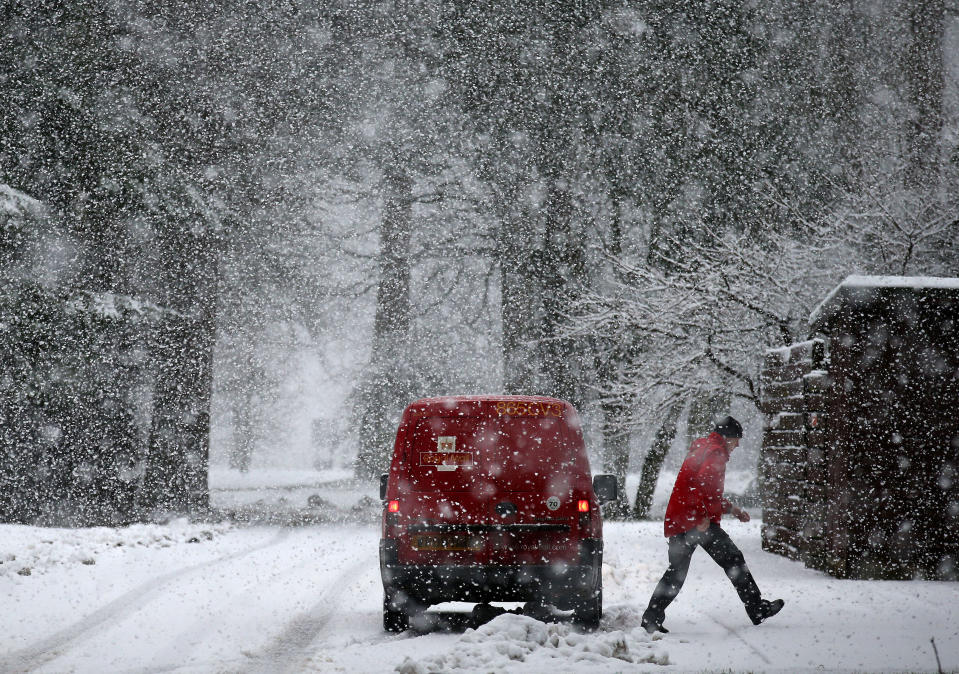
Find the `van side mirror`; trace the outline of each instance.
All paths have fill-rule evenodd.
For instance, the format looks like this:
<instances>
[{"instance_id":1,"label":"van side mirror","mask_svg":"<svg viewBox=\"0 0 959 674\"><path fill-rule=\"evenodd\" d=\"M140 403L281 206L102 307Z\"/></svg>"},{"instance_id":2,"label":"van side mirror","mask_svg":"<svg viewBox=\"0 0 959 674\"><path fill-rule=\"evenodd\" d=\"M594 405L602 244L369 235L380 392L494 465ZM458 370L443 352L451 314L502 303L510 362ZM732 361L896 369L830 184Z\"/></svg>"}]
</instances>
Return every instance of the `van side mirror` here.
<instances>
[{"instance_id":1,"label":"van side mirror","mask_svg":"<svg viewBox=\"0 0 959 674\"><path fill-rule=\"evenodd\" d=\"M389 475L387 474L382 474L380 477L380 487L379 492L380 496L380 500L385 500L387 491L387 487Z\"/></svg>"},{"instance_id":2,"label":"van side mirror","mask_svg":"<svg viewBox=\"0 0 959 674\"><path fill-rule=\"evenodd\" d=\"M616 476L611 474L600 474L593 477L593 490L597 499L601 504L617 500L618 496L618 482Z\"/></svg>"}]
</instances>

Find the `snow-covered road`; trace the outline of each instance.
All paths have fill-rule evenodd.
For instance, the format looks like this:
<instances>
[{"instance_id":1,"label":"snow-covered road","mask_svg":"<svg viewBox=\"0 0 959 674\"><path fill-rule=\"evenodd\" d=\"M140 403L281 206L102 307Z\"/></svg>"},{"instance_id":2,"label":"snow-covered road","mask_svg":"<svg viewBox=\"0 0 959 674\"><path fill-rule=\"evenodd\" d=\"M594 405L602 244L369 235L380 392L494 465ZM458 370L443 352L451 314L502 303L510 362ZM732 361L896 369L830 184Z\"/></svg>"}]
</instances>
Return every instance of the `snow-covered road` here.
<instances>
[{"instance_id":1,"label":"snow-covered road","mask_svg":"<svg viewBox=\"0 0 959 674\"><path fill-rule=\"evenodd\" d=\"M140 525L123 529L62 530L0 525L0 672L281 672L318 671L369 672L526 671L530 672L719 671L937 671L933 637L945 672L959 668L959 583L839 581L760 550L758 521L747 524L729 522L724 526L741 545L764 593L787 600L785 611L761 627L751 626L724 574L701 552L694 558L687 585L667 615L668 635L647 636L639 626L640 613L665 563L665 545L658 523L607 523L605 577L606 616L600 632L584 635L565 622L547 624L522 615L504 614L477 629L454 628L390 635L381 628L381 591L376 558L378 530L370 525L296 527L292 528L190 524ZM447 604L439 609L450 612L465 608Z\"/></svg>"}]
</instances>

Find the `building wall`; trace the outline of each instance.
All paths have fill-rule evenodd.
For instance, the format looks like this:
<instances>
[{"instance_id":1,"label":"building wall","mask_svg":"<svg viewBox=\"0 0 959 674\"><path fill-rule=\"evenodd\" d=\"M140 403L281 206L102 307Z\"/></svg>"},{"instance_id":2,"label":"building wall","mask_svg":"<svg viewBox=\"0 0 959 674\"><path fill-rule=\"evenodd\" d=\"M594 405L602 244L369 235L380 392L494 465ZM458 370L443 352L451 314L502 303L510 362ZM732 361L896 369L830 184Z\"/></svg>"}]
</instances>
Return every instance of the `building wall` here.
<instances>
[{"instance_id":1,"label":"building wall","mask_svg":"<svg viewBox=\"0 0 959 674\"><path fill-rule=\"evenodd\" d=\"M843 305L817 326L827 337L767 351L762 378L762 407L767 419L760 470L764 499L764 547L840 577L871 578L957 578L956 561L959 556L959 398L959 298L899 288L874 295L869 301Z\"/></svg>"},{"instance_id":2,"label":"building wall","mask_svg":"<svg viewBox=\"0 0 959 674\"><path fill-rule=\"evenodd\" d=\"M824 481L820 426L822 415L811 415L808 410L815 408L820 380L825 376L822 370L825 344L821 339L766 351L762 376L762 409L766 417L760 460L759 476L764 506L763 519L763 548L796 559L802 559L809 541L822 526L821 522L810 522L810 515L820 513L822 497L818 488Z\"/></svg>"}]
</instances>

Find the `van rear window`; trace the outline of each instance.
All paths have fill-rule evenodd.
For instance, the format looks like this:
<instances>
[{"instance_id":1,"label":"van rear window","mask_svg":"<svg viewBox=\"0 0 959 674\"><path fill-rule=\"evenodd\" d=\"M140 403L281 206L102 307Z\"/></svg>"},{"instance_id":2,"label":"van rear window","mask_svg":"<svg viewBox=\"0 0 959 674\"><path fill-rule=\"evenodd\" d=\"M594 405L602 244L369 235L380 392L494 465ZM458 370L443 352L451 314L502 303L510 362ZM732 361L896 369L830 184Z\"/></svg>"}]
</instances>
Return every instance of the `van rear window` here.
<instances>
[{"instance_id":1,"label":"van rear window","mask_svg":"<svg viewBox=\"0 0 959 674\"><path fill-rule=\"evenodd\" d=\"M416 420L407 454L414 491L469 491L490 483L505 491L542 491L548 487L560 487L555 483L571 474L589 472L580 435L571 429L563 419L551 416L460 416L452 417L428 416Z\"/></svg>"}]
</instances>

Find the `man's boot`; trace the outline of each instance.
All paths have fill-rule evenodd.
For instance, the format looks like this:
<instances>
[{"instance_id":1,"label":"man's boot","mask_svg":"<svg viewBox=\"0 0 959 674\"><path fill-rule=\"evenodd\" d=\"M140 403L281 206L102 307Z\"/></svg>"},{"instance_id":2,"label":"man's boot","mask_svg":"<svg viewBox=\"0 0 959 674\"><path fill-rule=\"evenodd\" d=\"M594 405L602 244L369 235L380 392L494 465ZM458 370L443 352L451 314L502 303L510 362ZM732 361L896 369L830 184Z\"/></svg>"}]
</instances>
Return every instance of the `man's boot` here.
<instances>
[{"instance_id":1,"label":"man's boot","mask_svg":"<svg viewBox=\"0 0 959 674\"><path fill-rule=\"evenodd\" d=\"M658 631L664 633L670 632L662 624L664 617L664 613L657 613L648 608L642 618L641 626L645 629L648 634L652 634Z\"/></svg>"},{"instance_id":2,"label":"man's boot","mask_svg":"<svg viewBox=\"0 0 959 674\"><path fill-rule=\"evenodd\" d=\"M767 619L777 614L784 607L784 600L778 599L773 601L761 600L758 608L748 611L749 617L754 625L758 625Z\"/></svg>"}]
</instances>

